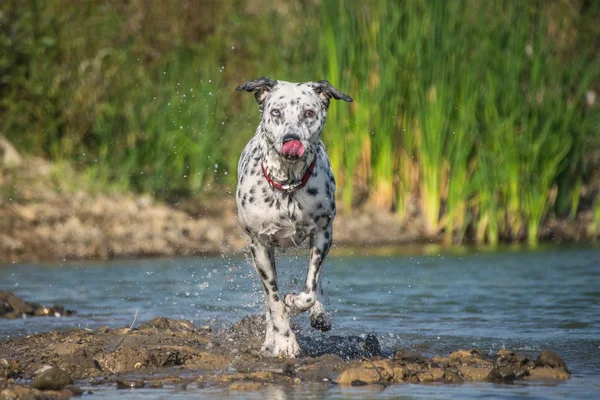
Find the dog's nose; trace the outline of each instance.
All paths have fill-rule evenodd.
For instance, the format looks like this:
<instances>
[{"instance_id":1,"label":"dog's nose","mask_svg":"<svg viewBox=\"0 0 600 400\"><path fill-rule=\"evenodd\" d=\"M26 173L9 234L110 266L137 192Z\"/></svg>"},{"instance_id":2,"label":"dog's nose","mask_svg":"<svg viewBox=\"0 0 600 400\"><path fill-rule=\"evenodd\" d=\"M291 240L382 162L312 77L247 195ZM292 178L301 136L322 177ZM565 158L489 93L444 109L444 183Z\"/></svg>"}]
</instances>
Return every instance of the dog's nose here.
<instances>
[{"instance_id":1,"label":"dog's nose","mask_svg":"<svg viewBox=\"0 0 600 400\"><path fill-rule=\"evenodd\" d=\"M282 137L283 143L285 143L293 140L300 141L300 136L296 134L287 134Z\"/></svg>"}]
</instances>

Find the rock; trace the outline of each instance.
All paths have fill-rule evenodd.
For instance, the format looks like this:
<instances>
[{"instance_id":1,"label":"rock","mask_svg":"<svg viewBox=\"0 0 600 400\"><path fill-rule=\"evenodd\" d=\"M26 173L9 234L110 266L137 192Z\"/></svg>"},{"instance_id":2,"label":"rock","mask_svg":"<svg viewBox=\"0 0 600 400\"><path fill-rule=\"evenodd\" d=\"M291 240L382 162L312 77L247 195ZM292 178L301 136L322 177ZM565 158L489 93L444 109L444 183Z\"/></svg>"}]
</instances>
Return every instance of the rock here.
<instances>
[{"instance_id":1,"label":"rock","mask_svg":"<svg viewBox=\"0 0 600 400\"><path fill-rule=\"evenodd\" d=\"M428 370L417 374L417 378L420 383L429 383L439 381L444 377L444 371L440 368L431 368Z\"/></svg>"},{"instance_id":2,"label":"rock","mask_svg":"<svg viewBox=\"0 0 600 400\"><path fill-rule=\"evenodd\" d=\"M465 380L472 381L487 381L491 371L491 368L487 368L482 366L473 366L465 365L463 366L459 366L458 370L460 374Z\"/></svg>"},{"instance_id":3,"label":"rock","mask_svg":"<svg viewBox=\"0 0 600 400\"><path fill-rule=\"evenodd\" d=\"M5 314L12 311L12 308L6 303L0 299L0 317L1 317Z\"/></svg>"},{"instance_id":4,"label":"rock","mask_svg":"<svg viewBox=\"0 0 600 400\"><path fill-rule=\"evenodd\" d=\"M43 392L32 388L20 385L10 385L3 389L0 393L0 400L13 400L46 399L51 398L48 396L44 396Z\"/></svg>"},{"instance_id":5,"label":"rock","mask_svg":"<svg viewBox=\"0 0 600 400\"><path fill-rule=\"evenodd\" d=\"M467 350L459 350L452 353L448 356L449 361L474 362L483 359L483 354L480 350L476 349L471 349Z\"/></svg>"},{"instance_id":6,"label":"rock","mask_svg":"<svg viewBox=\"0 0 600 400\"><path fill-rule=\"evenodd\" d=\"M536 360L535 363L536 366L546 366L551 368L555 368L564 371L569 372L566 364L564 360L557 354L551 350L543 349Z\"/></svg>"},{"instance_id":7,"label":"rock","mask_svg":"<svg viewBox=\"0 0 600 400\"><path fill-rule=\"evenodd\" d=\"M528 375L523 379L534 380L565 380L570 378L570 373L564 370L543 366L545 367L537 367L528 371Z\"/></svg>"},{"instance_id":8,"label":"rock","mask_svg":"<svg viewBox=\"0 0 600 400\"><path fill-rule=\"evenodd\" d=\"M489 374L488 379L497 382L512 382L517 379L527 376L527 369L519 365L511 364L506 365L500 364L496 364L492 369Z\"/></svg>"},{"instance_id":9,"label":"rock","mask_svg":"<svg viewBox=\"0 0 600 400\"><path fill-rule=\"evenodd\" d=\"M163 387L163 383L160 381L154 381L150 382L147 382L146 387L152 389L162 389Z\"/></svg>"},{"instance_id":10,"label":"rock","mask_svg":"<svg viewBox=\"0 0 600 400\"><path fill-rule=\"evenodd\" d=\"M264 384L260 382L234 382L229 385L229 390L236 391L257 391L263 388Z\"/></svg>"},{"instance_id":11,"label":"rock","mask_svg":"<svg viewBox=\"0 0 600 400\"><path fill-rule=\"evenodd\" d=\"M427 360L418 352L413 350L407 349L397 349L394 354L393 359L406 363L423 363Z\"/></svg>"},{"instance_id":12,"label":"rock","mask_svg":"<svg viewBox=\"0 0 600 400\"><path fill-rule=\"evenodd\" d=\"M249 377L251 379L256 381L267 382L273 382L274 378L272 373L268 371L255 371L257 372L252 372Z\"/></svg>"},{"instance_id":13,"label":"rock","mask_svg":"<svg viewBox=\"0 0 600 400\"><path fill-rule=\"evenodd\" d=\"M41 373L35 377L31 383L31 387L41 390L61 390L66 386L73 383L71 376L63 370L58 368L51 368Z\"/></svg>"},{"instance_id":14,"label":"rock","mask_svg":"<svg viewBox=\"0 0 600 400\"><path fill-rule=\"evenodd\" d=\"M3 318L11 320L21 318L22 316L23 315L19 312L15 311L11 311L3 315Z\"/></svg>"},{"instance_id":15,"label":"rock","mask_svg":"<svg viewBox=\"0 0 600 400\"><path fill-rule=\"evenodd\" d=\"M136 389L143 388L144 386L144 381L130 380L120 378L116 380L117 388L118 389Z\"/></svg>"},{"instance_id":16,"label":"rock","mask_svg":"<svg viewBox=\"0 0 600 400\"><path fill-rule=\"evenodd\" d=\"M68 385L63 388L64 391L68 391L72 393L75 396L80 396L83 394L83 390L77 386L73 385Z\"/></svg>"},{"instance_id":17,"label":"rock","mask_svg":"<svg viewBox=\"0 0 600 400\"><path fill-rule=\"evenodd\" d=\"M382 377L375 368L369 366L368 367L366 363L356 368L351 368L344 371L340 374L336 381L338 383L341 385L353 385L353 382L358 381L364 382L367 384L382 383Z\"/></svg>"},{"instance_id":18,"label":"rock","mask_svg":"<svg viewBox=\"0 0 600 400\"><path fill-rule=\"evenodd\" d=\"M20 313L29 314L34 314L35 308L31 305L13 293L9 291L0 291L0 301L5 303L12 308L12 311Z\"/></svg>"}]
</instances>

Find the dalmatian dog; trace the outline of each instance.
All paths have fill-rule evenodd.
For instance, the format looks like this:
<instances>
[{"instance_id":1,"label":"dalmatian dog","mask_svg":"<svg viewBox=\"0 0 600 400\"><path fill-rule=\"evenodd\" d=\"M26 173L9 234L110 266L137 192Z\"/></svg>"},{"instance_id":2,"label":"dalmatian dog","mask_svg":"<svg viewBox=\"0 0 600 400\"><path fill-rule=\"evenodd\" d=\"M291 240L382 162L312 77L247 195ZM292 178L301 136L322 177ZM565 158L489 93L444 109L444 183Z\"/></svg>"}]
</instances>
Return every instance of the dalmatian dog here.
<instances>
[{"instance_id":1,"label":"dalmatian dog","mask_svg":"<svg viewBox=\"0 0 600 400\"><path fill-rule=\"evenodd\" d=\"M290 317L308 310L312 327L324 331L331 329L331 319L316 296L320 290L320 270L332 243L332 223L336 213L335 198L335 180L324 145L320 140L331 98L352 103L352 98L341 92L326 81L299 83L272 80L264 77L240 85L236 90L254 92L261 115L261 121L253 137L242 152L238 166L238 184L236 194L237 212L239 224L250 238L250 248L254 265L264 288L268 308L266 315L266 337L261 350L268 355L293 358L300 354L300 347L290 325ZM278 289L275 256L275 247L300 246L308 236L310 240L310 252L307 276L301 293L281 295Z\"/></svg>"}]
</instances>

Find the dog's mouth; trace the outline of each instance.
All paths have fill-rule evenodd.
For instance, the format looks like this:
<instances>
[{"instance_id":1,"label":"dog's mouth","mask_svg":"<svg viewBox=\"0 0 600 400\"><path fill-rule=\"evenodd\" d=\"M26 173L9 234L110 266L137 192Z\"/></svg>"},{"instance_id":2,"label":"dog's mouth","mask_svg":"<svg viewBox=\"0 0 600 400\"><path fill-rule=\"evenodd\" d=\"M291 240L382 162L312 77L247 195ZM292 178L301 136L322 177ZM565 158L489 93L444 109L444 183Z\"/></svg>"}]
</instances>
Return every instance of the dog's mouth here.
<instances>
[{"instance_id":1,"label":"dog's mouth","mask_svg":"<svg viewBox=\"0 0 600 400\"><path fill-rule=\"evenodd\" d=\"M282 150L282 154L286 157L292 159L296 159L300 158L304 155L305 151L304 146L300 140L288 140L283 143Z\"/></svg>"}]
</instances>

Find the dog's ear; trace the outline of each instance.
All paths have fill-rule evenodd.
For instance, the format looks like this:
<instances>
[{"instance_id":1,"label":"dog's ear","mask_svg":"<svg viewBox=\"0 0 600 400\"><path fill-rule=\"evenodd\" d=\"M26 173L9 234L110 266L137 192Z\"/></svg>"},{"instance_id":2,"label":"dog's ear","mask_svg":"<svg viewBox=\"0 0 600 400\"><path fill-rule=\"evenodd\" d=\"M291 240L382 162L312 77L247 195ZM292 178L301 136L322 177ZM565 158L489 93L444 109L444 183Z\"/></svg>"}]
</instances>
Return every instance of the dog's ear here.
<instances>
[{"instance_id":1,"label":"dog's ear","mask_svg":"<svg viewBox=\"0 0 600 400\"><path fill-rule=\"evenodd\" d=\"M313 84L313 89L317 92L324 102L327 107L329 106L329 101L332 97L337 100L343 100L347 102L351 102L354 100L349 96L342 92L333 86L326 80L322 80Z\"/></svg>"},{"instance_id":2,"label":"dog's ear","mask_svg":"<svg viewBox=\"0 0 600 400\"><path fill-rule=\"evenodd\" d=\"M264 77L262 77L245 83L237 87L235 91L241 91L254 92L255 97L259 105L263 105L262 104L268 93L273 87L277 85L277 81Z\"/></svg>"}]
</instances>

